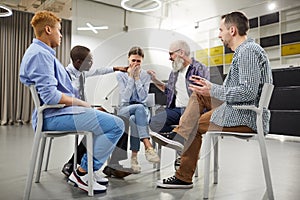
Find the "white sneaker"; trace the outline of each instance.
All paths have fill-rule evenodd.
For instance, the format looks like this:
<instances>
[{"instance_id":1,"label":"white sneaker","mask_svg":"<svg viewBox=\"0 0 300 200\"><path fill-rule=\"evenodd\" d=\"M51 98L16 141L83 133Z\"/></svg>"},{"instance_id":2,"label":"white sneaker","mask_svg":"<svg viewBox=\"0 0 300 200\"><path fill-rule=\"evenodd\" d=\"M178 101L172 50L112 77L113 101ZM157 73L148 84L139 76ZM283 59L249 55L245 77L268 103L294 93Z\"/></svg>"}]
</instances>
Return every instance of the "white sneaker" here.
<instances>
[{"instance_id":1,"label":"white sneaker","mask_svg":"<svg viewBox=\"0 0 300 200\"><path fill-rule=\"evenodd\" d=\"M182 139L185 140L182 137L177 134L177 137L175 137L175 140L168 137L169 134L170 136L170 133L159 133L151 132L149 133L153 140L154 141L157 143L170 148L174 149L179 152L182 152L184 148L183 142Z\"/></svg>"},{"instance_id":2,"label":"white sneaker","mask_svg":"<svg viewBox=\"0 0 300 200\"><path fill-rule=\"evenodd\" d=\"M69 176L68 180L72 182L81 189L87 192L88 192L88 174L87 174L83 176L79 176L74 170L70 176ZM94 193L101 193L106 192L107 188L104 186L97 183L94 177L93 183L93 187Z\"/></svg>"},{"instance_id":3,"label":"white sneaker","mask_svg":"<svg viewBox=\"0 0 300 200\"><path fill-rule=\"evenodd\" d=\"M131 168L134 174L135 173L136 174L141 172L141 166L138 164L137 157L131 157Z\"/></svg>"},{"instance_id":4,"label":"white sneaker","mask_svg":"<svg viewBox=\"0 0 300 200\"><path fill-rule=\"evenodd\" d=\"M149 162L156 163L160 162L160 158L159 157L155 151L152 147L150 147L145 150L145 154L146 158Z\"/></svg>"},{"instance_id":5,"label":"white sneaker","mask_svg":"<svg viewBox=\"0 0 300 200\"><path fill-rule=\"evenodd\" d=\"M109 180L107 178L103 177L97 173L95 171L94 173L94 177L95 181L101 185L105 185L103 186L107 185Z\"/></svg>"}]
</instances>

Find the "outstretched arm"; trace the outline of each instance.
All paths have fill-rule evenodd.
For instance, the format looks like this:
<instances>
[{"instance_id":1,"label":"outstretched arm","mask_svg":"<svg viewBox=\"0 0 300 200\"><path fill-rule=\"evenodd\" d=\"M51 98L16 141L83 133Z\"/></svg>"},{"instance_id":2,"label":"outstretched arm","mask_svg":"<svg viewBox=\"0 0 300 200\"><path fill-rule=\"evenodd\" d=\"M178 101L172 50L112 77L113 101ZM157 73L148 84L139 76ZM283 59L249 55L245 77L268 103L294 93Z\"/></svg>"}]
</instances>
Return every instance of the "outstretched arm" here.
<instances>
[{"instance_id":1,"label":"outstretched arm","mask_svg":"<svg viewBox=\"0 0 300 200\"><path fill-rule=\"evenodd\" d=\"M164 83L156 78L156 74L155 71L151 70L148 70L147 73L150 74L152 82L154 83L157 88L163 92L165 91L165 83Z\"/></svg>"}]
</instances>

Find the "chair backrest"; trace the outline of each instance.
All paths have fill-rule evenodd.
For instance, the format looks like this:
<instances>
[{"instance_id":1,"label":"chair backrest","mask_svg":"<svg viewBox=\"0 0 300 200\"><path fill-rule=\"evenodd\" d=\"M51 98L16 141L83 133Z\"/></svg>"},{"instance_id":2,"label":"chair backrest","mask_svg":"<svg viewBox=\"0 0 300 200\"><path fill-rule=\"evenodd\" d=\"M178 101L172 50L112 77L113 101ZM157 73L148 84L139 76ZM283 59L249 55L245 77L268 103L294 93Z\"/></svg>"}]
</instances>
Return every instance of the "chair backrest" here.
<instances>
[{"instance_id":1,"label":"chair backrest","mask_svg":"<svg viewBox=\"0 0 300 200\"><path fill-rule=\"evenodd\" d=\"M38 94L34 85L30 85L29 87L30 89L31 95L33 99L35 106L37 109L42 105L40 105L40 101L38 95Z\"/></svg>"},{"instance_id":2,"label":"chair backrest","mask_svg":"<svg viewBox=\"0 0 300 200\"><path fill-rule=\"evenodd\" d=\"M113 92L111 96L111 106L113 109L114 114L118 114L120 106L120 99L119 88L117 87ZM154 111L155 103L155 94L153 93L148 93L147 99L146 100L146 104L149 109L150 107L150 115L148 115L149 119L147 120L150 120L150 118Z\"/></svg>"},{"instance_id":3,"label":"chair backrest","mask_svg":"<svg viewBox=\"0 0 300 200\"><path fill-rule=\"evenodd\" d=\"M116 88L111 96L111 105L114 109L115 108L119 107L121 103L120 101L119 88ZM146 101L146 105L149 107L154 107L155 105L155 94L153 93L148 93L148 95Z\"/></svg>"},{"instance_id":4,"label":"chair backrest","mask_svg":"<svg viewBox=\"0 0 300 200\"><path fill-rule=\"evenodd\" d=\"M112 93L111 98L111 106L114 108L118 108L120 105L120 98L119 91L119 87L116 87Z\"/></svg>"},{"instance_id":5,"label":"chair backrest","mask_svg":"<svg viewBox=\"0 0 300 200\"><path fill-rule=\"evenodd\" d=\"M272 94L274 87L274 85L270 83L264 83L262 90L260 99L259 103L259 107L262 108L268 108Z\"/></svg>"},{"instance_id":6,"label":"chair backrest","mask_svg":"<svg viewBox=\"0 0 300 200\"><path fill-rule=\"evenodd\" d=\"M37 91L35 87L35 85L30 85L29 87L33 101L34 101L35 107L37 111L37 125L35 129L36 134L40 134L41 130L42 132L43 120L43 108L40 107L42 107L40 101Z\"/></svg>"},{"instance_id":7,"label":"chair backrest","mask_svg":"<svg viewBox=\"0 0 300 200\"><path fill-rule=\"evenodd\" d=\"M146 101L146 105L149 107L154 107L155 105L155 93L148 93L148 95Z\"/></svg>"}]
</instances>

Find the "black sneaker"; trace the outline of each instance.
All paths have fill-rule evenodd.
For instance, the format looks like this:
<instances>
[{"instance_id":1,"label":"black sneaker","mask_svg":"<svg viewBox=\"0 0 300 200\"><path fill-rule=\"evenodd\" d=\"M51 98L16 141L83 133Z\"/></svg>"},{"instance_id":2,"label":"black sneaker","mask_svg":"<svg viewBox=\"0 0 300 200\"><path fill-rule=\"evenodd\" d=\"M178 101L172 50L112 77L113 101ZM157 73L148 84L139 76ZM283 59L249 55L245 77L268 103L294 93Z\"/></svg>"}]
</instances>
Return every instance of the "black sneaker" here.
<instances>
[{"instance_id":1,"label":"black sneaker","mask_svg":"<svg viewBox=\"0 0 300 200\"><path fill-rule=\"evenodd\" d=\"M151 135L153 140L158 143L162 145L176 150L180 152L184 149L184 138L175 132L165 133L160 133L150 132L150 136Z\"/></svg>"},{"instance_id":2,"label":"black sneaker","mask_svg":"<svg viewBox=\"0 0 300 200\"><path fill-rule=\"evenodd\" d=\"M63 166L62 171L62 173L67 177L69 177L73 171L73 163L67 163Z\"/></svg>"},{"instance_id":3,"label":"black sneaker","mask_svg":"<svg viewBox=\"0 0 300 200\"><path fill-rule=\"evenodd\" d=\"M174 176L172 177L170 177L166 179L161 180L157 182L157 187L159 187L169 189L188 189L193 187L193 183L190 183L180 180Z\"/></svg>"}]
</instances>

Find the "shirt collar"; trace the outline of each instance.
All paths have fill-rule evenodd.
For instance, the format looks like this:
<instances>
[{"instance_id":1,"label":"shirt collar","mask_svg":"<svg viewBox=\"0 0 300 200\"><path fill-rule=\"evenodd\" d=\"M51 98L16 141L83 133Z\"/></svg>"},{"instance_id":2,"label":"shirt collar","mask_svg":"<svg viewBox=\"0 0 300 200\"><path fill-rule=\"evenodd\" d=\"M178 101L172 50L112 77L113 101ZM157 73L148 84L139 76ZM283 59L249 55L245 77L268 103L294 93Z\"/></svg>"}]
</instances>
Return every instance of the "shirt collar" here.
<instances>
[{"instance_id":1,"label":"shirt collar","mask_svg":"<svg viewBox=\"0 0 300 200\"><path fill-rule=\"evenodd\" d=\"M247 43L252 42L253 42L255 41L251 38L246 39L244 42L243 42L236 48L235 52L238 52L242 47L243 49L243 45L244 47Z\"/></svg>"},{"instance_id":2,"label":"shirt collar","mask_svg":"<svg viewBox=\"0 0 300 200\"><path fill-rule=\"evenodd\" d=\"M52 48L40 40L35 38L33 39L33 43L34 43L42 47L47 50L53 55L55 56L56 55L56 51Z\"/></svg>"},{"instance_id":3,"label":"shirt collar","mask_svg":"<svg viewBox=\"0 0 300 200\"><path fill-rule=\"evenodd\" d=\"M69 71L73 71L71 72L76 76L74 77L79 77L80 76L82 72L81 72L75 68L73 64L71 62L67 67L71 70Z\"/></svg>"}]
</instances>

